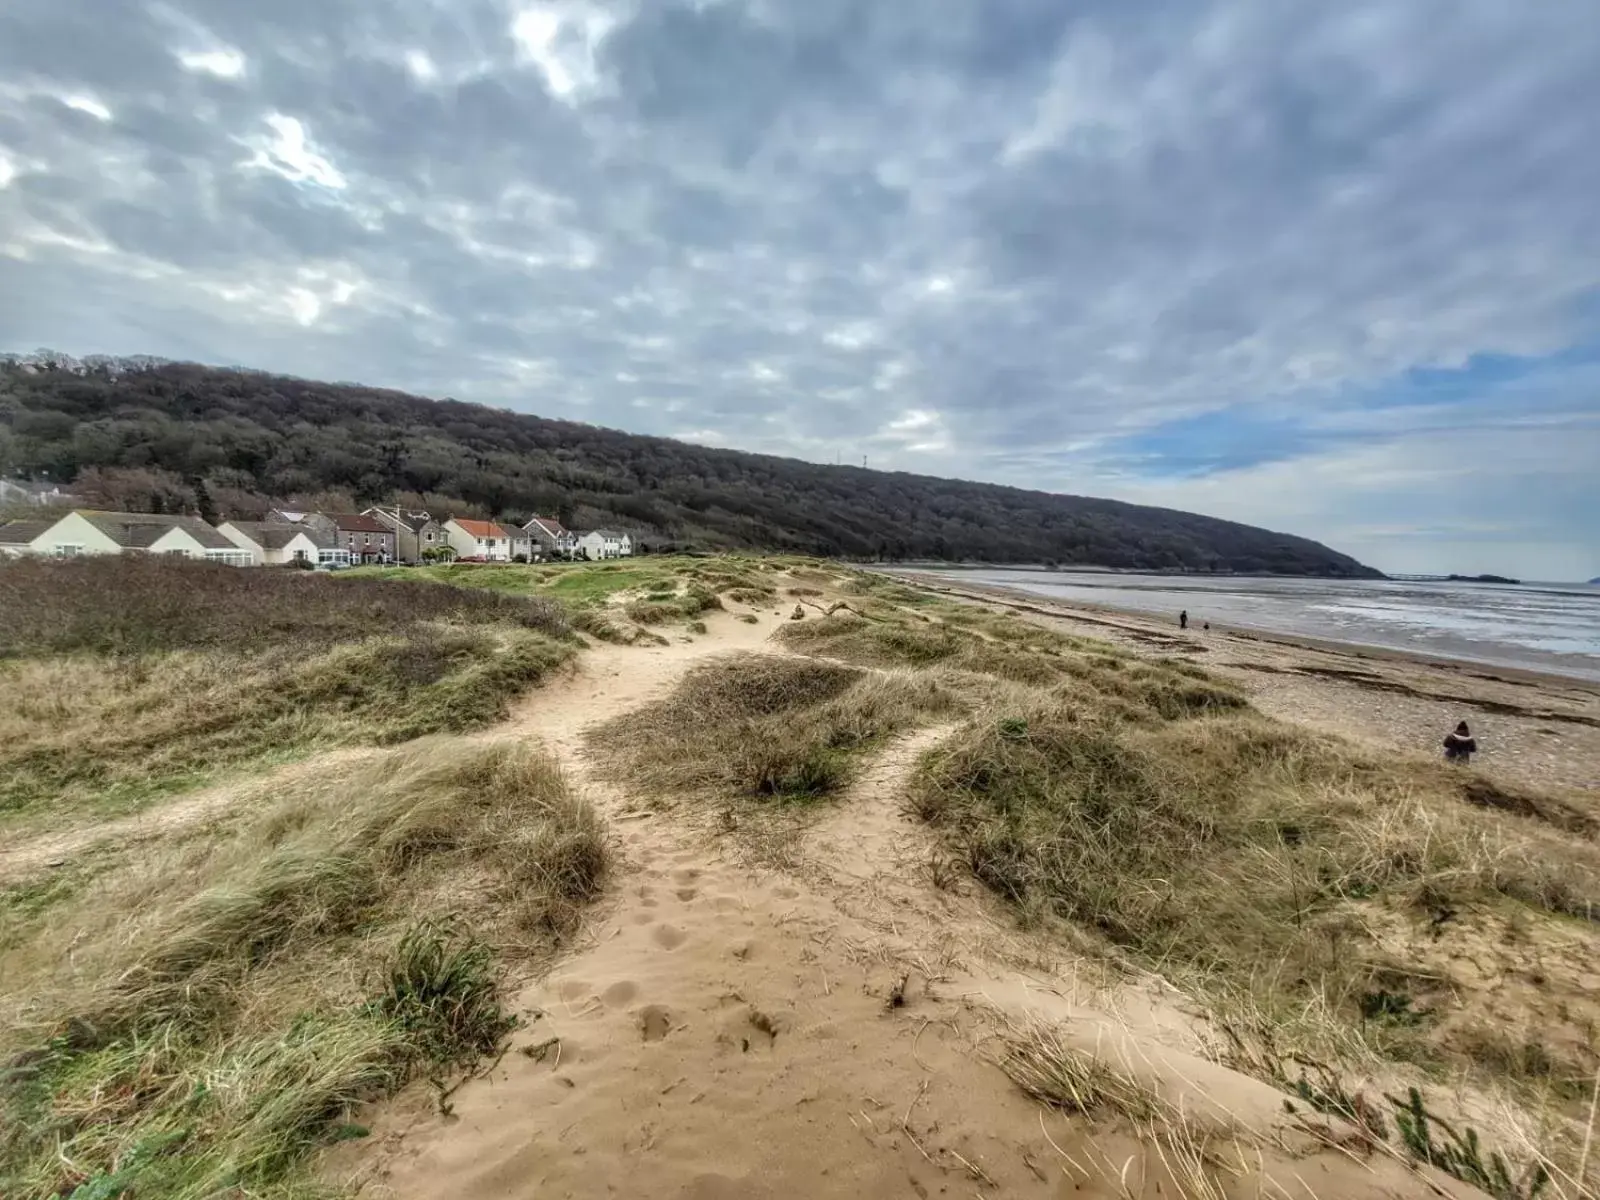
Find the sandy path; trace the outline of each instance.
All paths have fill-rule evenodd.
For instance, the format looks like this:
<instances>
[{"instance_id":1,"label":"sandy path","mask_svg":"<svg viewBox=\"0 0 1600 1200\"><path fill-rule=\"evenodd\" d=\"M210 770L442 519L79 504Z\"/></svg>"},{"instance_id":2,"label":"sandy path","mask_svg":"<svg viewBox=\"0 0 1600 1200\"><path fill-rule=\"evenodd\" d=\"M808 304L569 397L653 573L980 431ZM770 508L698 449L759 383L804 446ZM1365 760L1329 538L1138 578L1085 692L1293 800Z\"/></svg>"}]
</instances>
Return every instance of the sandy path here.
<instances>
[{"instance_id":1,"label":"sandy path","mask_svg":"<svg viewBox=\"0 0 1600 1200\"><path fill-rule=\"evenodd\" d=\"M618 839L620 868L585 938L551 975L521 990L511 1006L526 1020L507 1055L452 1095L450 1116L439 1115L430 1088L420 1084L367 1116L373 1136L330 1153L327 1174L363 1185L363 1195L415 1198L678 1197L684 1200L872 1196L1169 1197L1185 1194L1163 1173L1157 1152L1128 1135L1039 1109L992 1064L997 1022L1032 1011L1070 1024L1073 1036L1170 1080L1195 1112L1226 1110L1266 1129L1282 1119L1281 1095L1195 1056L1187 1018L1159 993L1123 988L1114 997L1086 982L1091 972L1057 946L1015 932L1008 917L968 886L958 894L929 886L927 864L936 852L925 831L901 812L902 786L918 755L950 730L920 730L889 744L848 793L800 838L786 869L753 865L738 838L713 835L693 811L643 812L625 794L595 778L581 743L585 727L658 696L704 654L758 646L769 630L718 619L706 644L593 654L578 677L529 698L512 726L543 738L608 819ZM1292 1140L1265 1154L1289 1197L1427 1195L1404 1170L1384 1161L1359 1165ZM890 1006L896 985L904 985L905 1005Z\"/></svg>"}]
</instances>

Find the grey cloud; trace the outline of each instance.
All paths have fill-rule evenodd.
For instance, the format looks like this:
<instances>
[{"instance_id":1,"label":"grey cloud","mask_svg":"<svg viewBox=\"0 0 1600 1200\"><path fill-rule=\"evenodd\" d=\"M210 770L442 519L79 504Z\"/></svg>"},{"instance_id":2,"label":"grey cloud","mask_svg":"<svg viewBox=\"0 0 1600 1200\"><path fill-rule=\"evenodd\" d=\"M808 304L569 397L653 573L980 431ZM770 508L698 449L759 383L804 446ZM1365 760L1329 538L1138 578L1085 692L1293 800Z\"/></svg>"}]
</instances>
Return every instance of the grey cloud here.
<instances>
[{"instance_id":1,"label":"grey cloud","mask_svg":"<svg viewBox=\"0 0 1600 1200\"><path fill-rule=\"evenodd\" d=\"M1493 0L1360 2L956 0L926 5L837 0L610 3L603 0L401 0L386 7L324 0L108 0L93 7L15 0L0 19L0 247L0 345L171 354L409 387L656 432L694 431L729 443L829 458L871 444L876 460L1081 490L1116 469L1093 461L1094 444L1178 417L1254 404L1278 412L1330 409L1419 365L1454 365L1479 352L1542 355L1600 338L1600 155L1600 11L1574 0L1514 9ZM273 115L295 118L344 186L323 187L247 164L268 143ZM553 82L512 32L517 14L543 8L565 22L552 48L579 66ZM237 78L183 68L178 55L229 50L243 56ZM1558 388L1551 409L1592 407L1592 396ZM77 94L106 105L108 122L62 103Z\"/></svg>"}]
</instances>

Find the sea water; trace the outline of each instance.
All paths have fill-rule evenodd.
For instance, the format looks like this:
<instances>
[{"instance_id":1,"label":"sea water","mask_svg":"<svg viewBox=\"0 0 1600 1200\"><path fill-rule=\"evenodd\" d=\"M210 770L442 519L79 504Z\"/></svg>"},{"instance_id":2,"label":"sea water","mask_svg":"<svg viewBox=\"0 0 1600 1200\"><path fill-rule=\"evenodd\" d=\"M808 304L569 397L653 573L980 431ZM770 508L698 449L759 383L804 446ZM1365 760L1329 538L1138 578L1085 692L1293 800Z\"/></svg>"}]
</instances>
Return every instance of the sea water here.
<instances>
[{"instance_id":1,"label":"sea water","mask_svg":"<svg viewBox=\"0 0 1600 1200\"><path fill-rule=\"evenodd\" d=\"M1208 621L1218 625L1543 671L1600 682L1600 586L1529 583L1517 585L1285 578L1171 576L1027 569L921 570L960 583L1006 586L1064 602L1100 605L1162 616L1176 624L1179 612L1187 609L1192 628Z\"/></svg>"}]
</instances>

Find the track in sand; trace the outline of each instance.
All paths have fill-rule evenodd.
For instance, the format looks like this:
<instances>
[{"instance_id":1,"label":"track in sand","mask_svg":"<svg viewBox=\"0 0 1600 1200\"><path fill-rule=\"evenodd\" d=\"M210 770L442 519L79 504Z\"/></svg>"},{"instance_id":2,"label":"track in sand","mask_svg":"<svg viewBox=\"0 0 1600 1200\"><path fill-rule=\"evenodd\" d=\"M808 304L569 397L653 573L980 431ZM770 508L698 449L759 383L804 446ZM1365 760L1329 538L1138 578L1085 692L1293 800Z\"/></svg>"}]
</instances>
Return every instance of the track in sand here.
<instances>
[{"instance_id":1,"label":"track in sand","mask_svg":"<svg viewBox=\"0 0 1600 1200\"><path fill-rule=\"evenodd\" d=\"M1179 1000L1156 985L1104 984L1101 970L1028 933L969 884L951 891L934 886L936 850L921 827L900 813L901 789L918 756L949 731L924 728L886 746L849 793L795 840L780 867L753 861L737 842L678 812L651 810L593 774L582 743L584 729L666 694L689 667L716 653L761 648L778 621L767 615L754 627L716 613L708 637L657 648L597 647L576 672L533 695L494 736L535 736L552 750L613 826L620 866L585 935L548 976L524 986L510 1005L525 1022L498 1063L454 1091L442 1116L432 1089L419 1084L366 1116L373 1136L329 1153L324 1174L373 1195L411 1198L680 1197L686 1200L875 1196L1171 1197L1195 1194L1324 1198L1469 1194L1432 1184L1387 1158L1361 1162L1286 1125L1281 1093L1207 1061ZM1061 1023L1069 1039L1152 1079L1215 1135L1226 1191L1195 1193L1175 1178L1170 1148L1133 1130L1048 1111L1021 1093L995 1063L1007 1025L1038 1018Z\"/></svg>"}]
</instances>

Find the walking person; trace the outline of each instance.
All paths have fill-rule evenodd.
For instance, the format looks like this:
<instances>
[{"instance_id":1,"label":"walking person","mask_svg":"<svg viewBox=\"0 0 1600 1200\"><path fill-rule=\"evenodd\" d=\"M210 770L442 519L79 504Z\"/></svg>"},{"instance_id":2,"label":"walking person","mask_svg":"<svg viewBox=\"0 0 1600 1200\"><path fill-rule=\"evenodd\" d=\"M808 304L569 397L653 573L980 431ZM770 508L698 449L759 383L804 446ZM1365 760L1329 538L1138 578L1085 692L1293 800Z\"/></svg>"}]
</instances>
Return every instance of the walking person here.
<instances>
[{"instance_id":1,"label":"walking person","mask_svg":"<svg viewBox=\"0 0 1600 1200\"><path fill-rule=\"evenodd\" d=\"M1454 730L1443 739L1445 760L1465 765L1470 762L1471 755L1479 749L1466 721L1461 721Z\"/></svg>"},{"instance_id":2,"label":"walking person","mask_svg":"<svg viewBox=\"0 0 1600 1200\"><path fill-rule=\"evenodd\" d=\"M1181 630L1186 630L1188 626L1188 615L1186 610L1180 611L1179 621Z\"/></svg>"}]
</instances>

